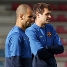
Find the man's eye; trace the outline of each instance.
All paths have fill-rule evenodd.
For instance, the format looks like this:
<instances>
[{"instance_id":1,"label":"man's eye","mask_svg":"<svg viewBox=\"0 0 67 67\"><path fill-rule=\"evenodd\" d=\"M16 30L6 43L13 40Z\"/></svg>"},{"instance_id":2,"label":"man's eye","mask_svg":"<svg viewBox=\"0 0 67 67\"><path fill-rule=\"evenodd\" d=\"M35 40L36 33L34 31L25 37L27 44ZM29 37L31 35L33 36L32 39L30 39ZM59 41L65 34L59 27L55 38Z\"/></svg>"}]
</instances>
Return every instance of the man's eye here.
<instances>
[{"instance_id":1,"label":"man's eye","mask_svg":"<svg viewBox=\"0 0 67 67\"><path fill-rule=\"evenodd\" d=\"M27 17L32 18L34 16L29 16Z\"/></svg>"},{"instance_id":2,"label":"man's eye","mask_svg":"<svg viewBox=\"0 0 67 67\"><path fill-rule=\"evenodd\" d=\"M48 14L44 14L47 15L51 15L51 13L46 13Z\"/></svg>"}]
</instances>

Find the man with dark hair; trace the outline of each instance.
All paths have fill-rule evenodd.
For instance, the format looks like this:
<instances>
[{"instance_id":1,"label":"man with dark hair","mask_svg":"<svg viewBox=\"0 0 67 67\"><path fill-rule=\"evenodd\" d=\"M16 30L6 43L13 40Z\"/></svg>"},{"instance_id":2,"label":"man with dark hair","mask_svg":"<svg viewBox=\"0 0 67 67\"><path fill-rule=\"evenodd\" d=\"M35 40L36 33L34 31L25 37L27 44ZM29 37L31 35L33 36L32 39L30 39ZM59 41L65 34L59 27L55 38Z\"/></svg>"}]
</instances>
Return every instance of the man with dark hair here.
<instances>
[{"instance_id":1,"label":"man with dark hair","mask_svg":"<svg viewBox=\"0 0 67 67\"><path fill-rule=\"evenodd\" d=\"M15 25L11 30L8 35L6 39L5 46L5 57L6 61L5 59L6 65L5 67L32 67L32 58L31 51L29 43L29 40L25 33L25 29L30 26L32 21L33 21L33 13L31 8L29 8L31 7L25 4L20 4L22 5L19 5L16 11L16 24Z\"/></svg>"},{"instance_id":2,"label":"man with dark hair","mask_svg":"<svg viewBox=\"0 0 67 67\"><path fill-rule=\"evenodd\" d=\"M56 61L54 55L56 54L60 54L64 52L64 48L60 39L60 38L56 32L53 26L49 23L51 16L51 11L52 9L49 4L43 3L38 3L34 5L33 10L35 19L35 23L30 27L26 30L26 33L29 38L31 49L32 52L34 56L36 61L33 63L33 67L57 67ZM34 62L34 57L33 60ZM38 60L40 61L37 61Z\"/></svg>"}]
</instances>

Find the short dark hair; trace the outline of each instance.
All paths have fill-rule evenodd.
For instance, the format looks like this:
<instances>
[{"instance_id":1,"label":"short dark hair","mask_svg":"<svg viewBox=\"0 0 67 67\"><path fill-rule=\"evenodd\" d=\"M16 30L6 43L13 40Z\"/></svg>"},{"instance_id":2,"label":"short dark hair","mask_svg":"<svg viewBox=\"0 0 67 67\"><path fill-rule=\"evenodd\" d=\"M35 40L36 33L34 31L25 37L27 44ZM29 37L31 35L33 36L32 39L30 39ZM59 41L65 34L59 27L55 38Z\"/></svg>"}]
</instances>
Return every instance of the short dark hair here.
<instances>
[{"instance_id":1,"label":"short dark hair","mask_svg":"<svg viewBox=\"0 0 67 67\"><path fill-rule=\"evenodd\" d=\"M43 14L44 10L44 8L47 8L48 10L52 10L51 6L49 4L43 3L38 3L34 5L33 8L34 17L36 17L36 12L37 12L41 14Z\"/></svg>"}]
</instances>

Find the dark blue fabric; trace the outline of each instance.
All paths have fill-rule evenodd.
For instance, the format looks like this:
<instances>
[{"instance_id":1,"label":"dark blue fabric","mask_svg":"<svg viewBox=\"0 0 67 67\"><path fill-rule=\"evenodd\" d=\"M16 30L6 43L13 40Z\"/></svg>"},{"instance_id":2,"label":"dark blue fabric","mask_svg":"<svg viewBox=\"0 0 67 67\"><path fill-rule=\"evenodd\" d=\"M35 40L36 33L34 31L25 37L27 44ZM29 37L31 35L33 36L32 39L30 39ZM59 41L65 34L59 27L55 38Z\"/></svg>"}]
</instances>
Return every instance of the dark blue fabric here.
<instances>
[{"instance_id":1,"label":"dark blue fabric","mask_svg":"<svg viewBox=\"0 0 67 67\"><path fill-rule=\"evenodd\" d=\"M64 52L64 47L61 45L56 45L54 46L50 47L52 46L48 47L48 49L47 50L52 53L55 54L59 54Z\"/></svg>"},{"instance_id":2,"label":"dark blue fabric","mask_svg":"<svg viewBox=\"0 0 67 67\"><path fill-rule=\"evenodd\" d=\"M50 59L48 58L54 57L54 54L53 54L49 52L44 48L40 49L37 51L37 53L38 57L43 60Z\"/></svg>"},{"instance_id":3,"label":"dark blue fabric","mask_svg":"<svg viewBox=\"0 0 67 67\"><path fill-rule=\"evenodd\" d=\"M32 67L32 62L31 64L32 60L31 58L23 58L20 56L14 56L6 58L6 67Z\"/></svg>"},{"instance_id":4,"label":"dark blue fabric","mask_svg":"<svg viewBox=\"0 0 67 67\"><path fill-rule=\"evenodd\" d=\"M50 52L49 52L44 48L40 49L37 51L37 54L40 60L44 60L42 61L46 62L46 67L57 67L56 60L55 62L54 54L53 54Z\"/></svg>"}]
</instances>

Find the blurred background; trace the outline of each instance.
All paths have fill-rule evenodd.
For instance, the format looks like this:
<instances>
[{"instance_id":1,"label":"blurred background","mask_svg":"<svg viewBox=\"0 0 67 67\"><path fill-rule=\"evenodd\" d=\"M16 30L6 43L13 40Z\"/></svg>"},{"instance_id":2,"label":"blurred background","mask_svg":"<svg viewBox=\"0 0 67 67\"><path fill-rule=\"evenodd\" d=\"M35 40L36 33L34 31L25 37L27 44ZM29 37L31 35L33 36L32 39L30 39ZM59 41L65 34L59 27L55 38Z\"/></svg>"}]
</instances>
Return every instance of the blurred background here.
<instances>
[{"instance_id":1,"label":"blurred background","mask_svg":"<svg viewBox=\"0 0 67 67\"><path fill-rule=\"evenodd\" d=\"M5 60L5 53L4 55L5 51L4 53L5 49L4 46L5 48L5 40L8 33L14 25L15 23L15 11L18 6L23 3L25 3L29 5L33 8L33 5L38 2L44 2L50 4L53 9L52 13L52 17L50 23L53 24L53 25L55 28L57 32L61 38L62 41L65 49L64 53L57 55L56 54L56 58L58 65L58 67L67 67L67 0L0 0L0 67L5 67L5 62L4 64Z\"/></svg>"}]
</instances>

